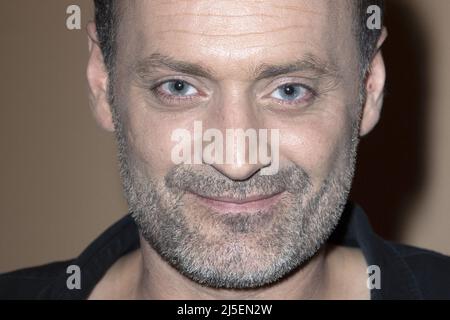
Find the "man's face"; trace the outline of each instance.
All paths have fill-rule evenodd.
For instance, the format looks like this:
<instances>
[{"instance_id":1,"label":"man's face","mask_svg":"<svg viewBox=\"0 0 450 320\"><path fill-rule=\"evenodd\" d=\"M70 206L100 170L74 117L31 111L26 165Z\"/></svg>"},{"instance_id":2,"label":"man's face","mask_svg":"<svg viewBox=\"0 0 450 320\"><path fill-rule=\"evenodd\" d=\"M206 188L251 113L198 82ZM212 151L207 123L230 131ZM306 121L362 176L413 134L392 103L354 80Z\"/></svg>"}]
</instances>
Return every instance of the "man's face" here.
<instances>
[{"instance_id":1,"label":"man's face","mask_svg":"<svg viewBox=\"0 0 450 320\"><path fill-rule=\"evenodd\" d=\"M338 221L351 184L358 133L359 99L358 52L351 26L352 20L351 11L343 1L143 1L129 2L123 9L118 35L113 106L120 152L121 172L127 199L143 237L166 261L193 280L214 287L243 288L260 286L277 280L304 263L320 248ZM179 128L191 133L192 143L199 138L194 132L195 121L200 121L204 130L215 128L225 136L226 129L279 130L279 147L271 150L279 157L279 171L271 175L259 175L266 163L227 163L175 164L171 153L176 144L171 135ZM268 66L296 66L287 73L271 72L283 69ZM203 74L193 70L192 64L202 66Z\"/></svg>"}]
</instances>

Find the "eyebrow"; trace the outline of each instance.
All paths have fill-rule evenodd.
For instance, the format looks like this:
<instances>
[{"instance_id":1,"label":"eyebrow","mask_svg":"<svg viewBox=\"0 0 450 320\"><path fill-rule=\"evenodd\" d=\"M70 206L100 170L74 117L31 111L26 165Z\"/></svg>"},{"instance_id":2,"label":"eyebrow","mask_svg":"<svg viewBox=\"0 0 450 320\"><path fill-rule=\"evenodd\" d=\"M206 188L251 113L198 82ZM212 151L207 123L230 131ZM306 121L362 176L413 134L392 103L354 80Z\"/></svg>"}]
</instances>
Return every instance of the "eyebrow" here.
<instances>
[{"instance_id":1,"label":"eyebrow","mask_svg":"<svg viewBox=\"0 0 450 320\"><path fill-rule=\"evenodd\" d=\"M296 72L305 72L308 76L316 78L330 77L338 80L339 76L337 67L331 63L327 63L313 55L309 54L292 62L278 65L263 63L255 67L249 67L249 72L255 80L271 78L281 75ZM178 60L170 56L159 53L153 53L153 54L139 61L133 65L133 70L140 78L144 79L156 71L154 69L163 68L177 72L212 79L216 78L216 74L210 69L199 64Z\"/></svg>"},{"instance_id":2,"label":"eyebrow","mask_svg":"<svg viewBox=\"0 0 450 320\"><path fill-rule=\"evenodd\" d=\"M268 64L264 63L257 67L253 73L256 80L271 78L281 75L296 72L303 72L314 78L325 78L327 77L338 78L338 71L337 67L330 63L326 63L317 57L309 54L300 59L285 64L277 65Z\"/></svg>"}]
</instances>

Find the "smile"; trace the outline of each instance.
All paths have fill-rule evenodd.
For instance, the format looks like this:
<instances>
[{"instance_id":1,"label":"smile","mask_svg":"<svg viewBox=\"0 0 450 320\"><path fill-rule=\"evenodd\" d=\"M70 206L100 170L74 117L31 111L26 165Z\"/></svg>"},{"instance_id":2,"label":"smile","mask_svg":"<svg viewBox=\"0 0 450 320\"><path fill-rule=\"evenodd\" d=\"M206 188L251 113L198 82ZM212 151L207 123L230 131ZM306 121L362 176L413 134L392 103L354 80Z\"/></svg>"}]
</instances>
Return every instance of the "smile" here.
<instances>
[{"instance_id":1,"label":"smile","mask_svg":"<svg viewBox=\"0 0 450 320\"><path fill-rule=\"evenodd\" d=\"M283 192L278 193L269 195L259 195L247 197L243 199L242 198L224 197L207 197L192 193L192 194L197 202L213 211L220 213L254 213L263 212L268 210L272 207L278 203L282 196Z\"/></svg>"}]
</instances>

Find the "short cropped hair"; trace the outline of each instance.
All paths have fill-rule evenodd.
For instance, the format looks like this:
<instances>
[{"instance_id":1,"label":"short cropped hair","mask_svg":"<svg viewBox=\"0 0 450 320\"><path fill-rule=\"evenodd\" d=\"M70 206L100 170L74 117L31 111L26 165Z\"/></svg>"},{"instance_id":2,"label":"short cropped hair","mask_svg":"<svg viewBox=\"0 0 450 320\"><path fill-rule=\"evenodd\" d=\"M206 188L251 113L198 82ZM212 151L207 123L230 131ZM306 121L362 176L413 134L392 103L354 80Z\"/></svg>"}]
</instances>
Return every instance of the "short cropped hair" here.
<instances>
[{"instance_id":1,"label":"short cropped hair","mask_svg":"<svg viewBox=\"0 0 450 320\"><path fill-rule=\"evenodd\" d=\"M381 34L381 29L369 29L366 24L368 18L367 7L375 5L381 9L381 25L383 25L384 13L384 0L350 0L353 4L353 15L355 16L353 27L356 38L359 44L360 60L360 71L363 78L376 51L377 46L377 42ZM116 37L120 16L117 0L94 0L95 10L95 20L98 38L102 52L105 64L109 73L113 73L116 49Z\"/></svg>"}]
</instances>

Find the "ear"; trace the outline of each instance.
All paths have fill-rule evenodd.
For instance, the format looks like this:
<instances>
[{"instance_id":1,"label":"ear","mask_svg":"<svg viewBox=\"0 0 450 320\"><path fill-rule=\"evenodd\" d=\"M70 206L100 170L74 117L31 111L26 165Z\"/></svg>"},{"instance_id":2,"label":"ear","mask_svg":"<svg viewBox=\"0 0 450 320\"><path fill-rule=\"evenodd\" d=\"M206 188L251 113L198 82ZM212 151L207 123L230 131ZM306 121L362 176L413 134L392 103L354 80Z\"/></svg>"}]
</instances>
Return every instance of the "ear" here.
<instances>
[{"instance_id":1,"label":"ear","mask_svg":"<svg viewBox=\"0 0 450 320\"><path fill-rule=\"evenodd\" d=\"M387 36L387 32L386 28L383 28L381 35L377 44L376 54L371 62L369 72L365 83L366 97L361 120L360 131L360 136L363 136L369 133L379 121L383 103L383 97L386 75L384 62L381 51L381 47Z\"/></svg>"},{"instance_id":2,"label":"ear","mask_svg":"<svg viewBox=\"0 0 450 320\"><path fill-rule=\"evenodd\" d=\"M89 51L89 58L86 72L87 76L89 92L89 99L90 107L96 121L100 127L108 131L113 132L114 128L112 117L111 107L109 103L107 95L108 79L108 75L97 36L96 27L94 22L89 22L87 28Z\"/></svg>"}]
</instances>

